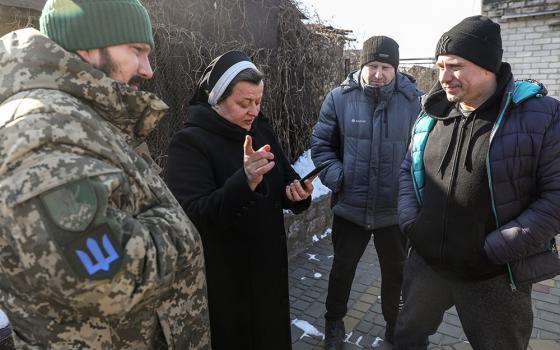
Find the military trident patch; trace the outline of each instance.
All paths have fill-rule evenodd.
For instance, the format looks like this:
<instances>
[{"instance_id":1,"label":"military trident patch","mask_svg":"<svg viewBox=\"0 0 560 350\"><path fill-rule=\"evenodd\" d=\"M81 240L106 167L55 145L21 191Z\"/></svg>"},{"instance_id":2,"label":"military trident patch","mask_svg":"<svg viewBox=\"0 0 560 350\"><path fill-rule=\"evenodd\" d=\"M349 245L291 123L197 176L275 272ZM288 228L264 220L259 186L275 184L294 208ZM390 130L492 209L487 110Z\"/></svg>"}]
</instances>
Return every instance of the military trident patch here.
<instances>
[{"instance_id":1,"label":"military trident patch","mask_svg":"<svg viewBox=\"0 0 560 350\"><path fill-rule=\"evenodd\" d=\"M108 225L103 225L84 234L79 238L64 247L66 257L74 269L80 275L92 279L107 279L113 277L120 267L123 254L119 243L115 241L114 236Z\"/></svg>"},{"instance_id":2,"label":"military trident patch","mask_svg":"<svg viewBox=\"0 0 560 350\"><path fill-rule=\"evenodd\" d=\"M92 238L88 238L86 242L87 247L95 262L93 262L88 253L80 250L75 251L90 276L100 271L109 271L111 263L119 259L119 255L116 253L115 249L109 239L107 234L103 234L102 241L103 250L107 253L106 257L98 242Z\"/></svg>"},{"instance_id":3,"label":"military trident patch","mask_svg":"<svg viewBox=\"0 0 560 350\"><path fill-rule=\"evenodd\" d=\"M63 185L39 196L41 204L44 222L50 235L60 250L61 255L74 272L81 277L98 280L111 278L120 270L123 254L123 250L114 231L108 223L102 208L106 207L107 203L101 203L99 198L94 188L94 179L82 179L77 181Z\"/></svg>"}]
</instances>

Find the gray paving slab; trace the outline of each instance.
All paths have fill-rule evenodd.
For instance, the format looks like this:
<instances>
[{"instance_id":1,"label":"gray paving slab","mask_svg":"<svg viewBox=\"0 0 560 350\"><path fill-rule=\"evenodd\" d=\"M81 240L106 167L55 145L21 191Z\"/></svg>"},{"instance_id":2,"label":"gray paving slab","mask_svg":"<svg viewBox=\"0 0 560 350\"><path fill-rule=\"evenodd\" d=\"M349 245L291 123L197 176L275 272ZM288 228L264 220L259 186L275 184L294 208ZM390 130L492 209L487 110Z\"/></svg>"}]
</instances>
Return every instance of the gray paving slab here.
<instances>
[{"instance_id":1,"label":"gray paving slab","mask_svg":"<svg viewBox=\"0 0 560 350\"><path fill-rule=\"evenodd\" d=\"M308 350L323 349L324 317L324 304L327 293L328 277L332 262L332 247L330 235L317 242L311 242L307 249L290 260L289 277L292 320L305 321L305 326L298 322L299 327L292 321L292 338L294 350ZM350 295L348 314L345 320L346 331L345 350L363 349L390 350L391 346L381 341L385 330L385 322L381 313L380 298L380 273L378 259L372 242L370 242L358 267ZM555 278L535 284L533 290L534 328L528 350L560 350L560 276ZM455 308L451 308L446 313L438 330L430 339L430 349L441 350L473 350L467 341ZM302 327L312 331L318 335L306 334Z\"/></svg>"}]
</instances>

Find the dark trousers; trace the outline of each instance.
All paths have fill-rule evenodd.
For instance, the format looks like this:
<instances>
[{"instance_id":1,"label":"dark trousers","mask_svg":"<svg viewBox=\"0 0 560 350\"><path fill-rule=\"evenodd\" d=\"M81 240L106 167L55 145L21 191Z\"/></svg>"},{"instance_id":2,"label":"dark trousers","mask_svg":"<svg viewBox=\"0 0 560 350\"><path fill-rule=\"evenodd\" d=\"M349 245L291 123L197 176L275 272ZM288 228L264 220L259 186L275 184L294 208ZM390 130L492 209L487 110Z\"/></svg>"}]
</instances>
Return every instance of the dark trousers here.
<instances>
[{"instance_id":1,"label":"dark trousers","mask_svg":"<svg viewBox=\"0 0 560 350\"><path fill-rule=\"evenodd\" d=\"M533 317L531 305L531 285L518 286L517 291L511 291L508 276L504 274L487 280L479 281L452 281L439 276L417 253L413 252L405 265L403 289L404 305L398 317L393 350L412 350L427 349L429 336L436 332L446 310L455 305L466 336L474 350L526 350L531 336Z\"/></svg>"},{"instance_id":2,"label":"dark trousers","mask_svg":"<svg viewBox=\"0 0 560 350\"><path fill-rule=\"evenodd\" d=\"M405 256L405 239L397 226L391 226L373 230L367 230L362 227L337 216L333 218L332 239L334 251L334 257L329 280L325 319L330 320L342 319L346 315L349 296L357 265L365 250L373 233L374 243L379 260L381 271L381 292L382 312L388 327L391 332L396 321L399 308Z\"/></svg>"}]
</instances>

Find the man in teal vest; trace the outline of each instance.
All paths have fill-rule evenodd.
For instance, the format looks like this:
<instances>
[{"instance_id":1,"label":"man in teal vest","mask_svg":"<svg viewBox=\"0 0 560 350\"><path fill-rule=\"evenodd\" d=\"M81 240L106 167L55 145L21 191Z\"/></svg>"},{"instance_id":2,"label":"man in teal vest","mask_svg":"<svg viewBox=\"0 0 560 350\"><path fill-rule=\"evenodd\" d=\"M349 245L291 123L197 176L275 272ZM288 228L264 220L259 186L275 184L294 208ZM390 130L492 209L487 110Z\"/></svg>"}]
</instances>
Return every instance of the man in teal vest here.
<instances>
[{"instance_id":1,"label":"man in teal vest","mask_svg":"<svg viewBox=\"0 0 560 350\"><path fill-rule=\"evenodd\" d=\"M416 123L412 134L411 149L401 167L399 195L399 225L410 240L412 249L404 271L403 294L405 303L398 317L395 335L395 350L427 349L429 336L436 332L446 310L455 305L466 336L473 348L485 350L497 349L520 350L527 348L532 329L531 283L555 276L560 272L558 257L551 242L560 226L560 105L558 101L548 97L543 86L535 82L514 82L509 64L502 62L500 26L484 16L473 16L465 19L442 35L435 49L440 80L423 101L423 113Z\"/></svg>"}]
</instances>

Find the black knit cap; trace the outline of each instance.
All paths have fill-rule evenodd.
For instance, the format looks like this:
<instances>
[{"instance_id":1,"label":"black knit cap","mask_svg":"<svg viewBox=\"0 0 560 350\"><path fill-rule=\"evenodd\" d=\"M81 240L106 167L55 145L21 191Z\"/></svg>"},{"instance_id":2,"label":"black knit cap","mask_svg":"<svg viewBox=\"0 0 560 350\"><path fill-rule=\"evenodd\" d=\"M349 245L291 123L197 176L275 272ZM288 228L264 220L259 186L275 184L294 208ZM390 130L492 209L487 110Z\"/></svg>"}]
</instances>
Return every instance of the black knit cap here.
<instances>
[{"instance_id":1,"label":"black knit cap","mask_svg":"<svg viewBox=\"0 0 560 350\"><path fill-rule=\"evenodd\" d=\"M385 36L372 36L364 42L361 57L361 66L363 66L370 62L375 61L386 63L392 65L397 70L399 63L399 46L395 40Z\"/></svg>"},{"instance_id":2,"label":"black knit cap","mask_svg":"<svg viewBox=\"0 0 560 350\"><path fill-rule=\"evenodd\" d=\"M500 25L494 22L487 17L478 15L466 18L442 35L436 47L435 56L437 60L439 55L455 55L468 60L485 69L495 73L499 72L502 60L503 51L500 30Z\"/></svg>"}]
</instances>

